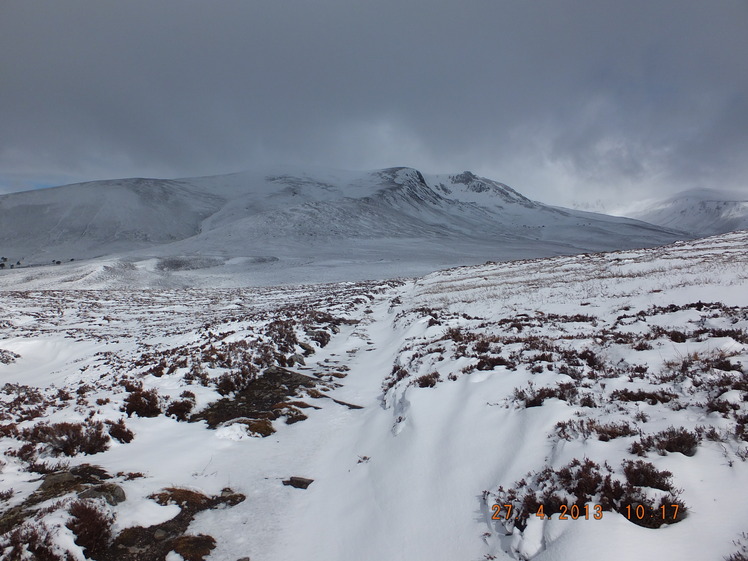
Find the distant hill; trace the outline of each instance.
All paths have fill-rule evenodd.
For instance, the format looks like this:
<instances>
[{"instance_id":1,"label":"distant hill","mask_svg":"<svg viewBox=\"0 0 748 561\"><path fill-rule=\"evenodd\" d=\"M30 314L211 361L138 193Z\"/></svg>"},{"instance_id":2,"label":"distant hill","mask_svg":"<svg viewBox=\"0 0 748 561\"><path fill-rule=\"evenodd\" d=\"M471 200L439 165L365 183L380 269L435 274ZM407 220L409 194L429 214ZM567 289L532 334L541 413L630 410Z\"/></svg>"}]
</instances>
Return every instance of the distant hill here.
<instances>
[{"instance_id":1,"label":"distant hill","mask_svg":"<svg viewBox=\"0 0 748 561\"><path fill-rule=\"evenodd\" d=\"M681 192L672 197L658 201L645 201L642 208L621 214L667 228L680 230L697 237L704 237L748 228L748 196L735 192L706 189L695 189Z\"/></svg>"},{"instance_id":2,"label":"distant hill","mask_svg":"<svg viewBox=\"0 0 748 561\"><path fill-rule=\"evenodd\" d=\"M3 270L0 285L92 287L107 286L224 286L353 280L422 274L441 268L466 264L661 245L685 237L673 231L634 220L554 207L530 200L504 184L466 172L452 175L426 175L415 169L401 167L365 172L288 168L277 168L226 175L176 180L130 179L91 182L0 196L0 254L13 263L21 260L23 272Z\"/></svg>"}]
</instances>

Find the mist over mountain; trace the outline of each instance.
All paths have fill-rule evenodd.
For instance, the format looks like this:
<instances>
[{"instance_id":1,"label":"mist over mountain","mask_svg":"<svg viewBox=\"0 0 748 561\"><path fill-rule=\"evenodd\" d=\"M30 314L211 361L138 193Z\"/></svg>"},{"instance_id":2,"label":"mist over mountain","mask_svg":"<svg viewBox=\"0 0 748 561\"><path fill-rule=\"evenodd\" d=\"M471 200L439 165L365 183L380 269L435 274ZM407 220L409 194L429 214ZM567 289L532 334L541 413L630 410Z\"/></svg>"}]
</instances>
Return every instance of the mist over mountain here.
<instances>
[{"instance_id":1,"label":"mist over mountain","mask_svg":"<svg viewBox=\"0 0 748 561\"><path fill-rule=\"evenodd\" d=\"M748 228L748 197L737 192L711 189L693 189L684 191L666 199L642 201L639 205L616 213L664 227L683 231L695 237L704 237Z\"/></svg>"},{"instance_id":2,"label":"mist over mountain","mask_svg":"<svg viewBox=\"0 0 748 561\"><path fill-rule=\"evenodd\" d=\"M0 252L17 270L5 270L0 285L91 287L126 286L232 286L362 279L415 275L450 266L660 245L684 238L683 234L634 220L550 206L529 199L504 184L466 172L453 175L426 175L412 168L399 167L367 172L278 168L180 180L128 179L91 182L0 196Z\"/></svg>"}]
</instances>

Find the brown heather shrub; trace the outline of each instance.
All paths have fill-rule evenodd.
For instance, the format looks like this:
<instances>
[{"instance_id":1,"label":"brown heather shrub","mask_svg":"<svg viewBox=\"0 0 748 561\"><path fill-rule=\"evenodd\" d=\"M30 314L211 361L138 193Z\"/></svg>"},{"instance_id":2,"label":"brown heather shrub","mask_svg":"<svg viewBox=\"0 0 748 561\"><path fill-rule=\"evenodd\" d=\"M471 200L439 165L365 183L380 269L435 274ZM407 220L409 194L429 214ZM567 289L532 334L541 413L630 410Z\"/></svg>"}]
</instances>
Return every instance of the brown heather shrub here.
<instances>
[{"instance_id":1,"label":"brown heather shrub","mask_svg":"<svg viewBox=\"0 0 748 561\"><path fill-rule=\"evenodd\" d=\"M65 461L57 462L52 463L48 461L39 462L34 460L30 462L26 468L26 471L33 473L37 473L41 475L44 475L69 469L69 463Z\"/></svg>"},{"instance_id":2,"label":"brown heather shrub","mask_svg":"<svg viewBox=\"0 0 748 561\"><path fill-rule=\"evenodd\" d=\"M688 456L694 456L701 438L698 432L691 432L683 428L670 427L664 431L648 436L643 437L637 442L633 443L629 449L631 453L643 456L650 450L654 449L663 456L667 452L673 453L678 452Z\"/></svg>"},{"instance_id":3,"label":"brown heather shrub","mask_svg":"<svg viewBox=\"0 0 748 561\"><path fill-rule=\"evenodd\" d=\"M491 370L498 366L503 366L511 370L515 370L517 366L515 362L510 359L500 356L483 355L478 357L479 360L475 368L482 371Z\"/></svg>"},{"instance_id":4,"label":"brown heather shrub","mask_svg":"<svg viewBox=\"0 0 748 561\"><path fill-rule=\"evenodd\" d=\"M584 461L572 460L566 467L562 468L556 472L556 476L559 482L566 491L577 497L577 502L585 503L590 502L602 483L603 478L600 472L600 465L585 457Z\"/></svg>"},{"instance_id":5,"label":"brown heather shrub","mask_svg":"<svg viewBox=\"0 0 748 561\"><path fill-rule=\"evenodd\" d=\"M482 354L489 352L490 348L490 342L486 339L479 339L474 345L475 352Z\"/></svg>"},{"instance_id":6,"label":"brown heather shrub","mask_svg":"<svg viewBox=\"0 0 748 561\"><path fill-rule=\"evenodd\" d=\"M466 337L460 328L456 328L452 327L447 329L444 334L443 339L450 339L455 342L458 343L466 341Z\"/></svg>"},{"instance_id":7,"label":"brown heather shrub","mask_svg":"<svg viewBox=\"0 0 748 561\"><path fill-rule=\"evenodd\" d=\"M185 488L169 487L148 497L152 499L160 505L164 506L172 504L176 504L183 509L196 512L209 508L212 502L212 499L200 492Z\"/></svg>"},{"instance_id":8,"label":"brown heather shrub","mask_svg":"<svg viewBox=\"0 0 748 561\"><path fill-rule=\"evenodd\" d=\"M190 366L190 368L188 372L184 374L183 379L185 382L192 383L196 383L206 387L210 386L211 380L207 372L201 363L194 361Z\"/></svg>"},{"instance_id":9,"label":"brown heather shrub","mask_svg":"<svg viewBox=\"0 0 748 561\"><path fill-rule=\"evenodd\" d=\"M0 549L4 554L3 561L26 561L30 559L36 561L73 561L73 557L69 553L59 554L48 529L43 523L36 523L28 522L16 528L9 534L0 539ZM33 556L29 558L27 551Z\"/></svg>"},{"instance_id":10,"label":"brown heather shrub","mask_svg":"<svg viewBox=\"0 0 748 561\"><path fill-rule=\"evenodd\" d=\"M620 422L618 423L598 424L595 426L595 430L598 435L598 439L601 441L607 441L622 437L633 436L637 434L637 430L625 422Z\"/></svg>"},{"instance_id":11,"label":"brown heather shrub","mask_svg":"<svg viewBox=\"0 0 748 561\"><path fill-rule=\"evenodd\" d=\"M156 417L162 413L159 403L159 399L156 390L152 389L150 390L137 390L130 392L125 401L125 405L124 410L130 418L134 414L141 417Z\"/></svg>"},{"instance_id":12,"label":"brown heather shrub","mask_svg":"<svg viewBox=\"0 0 748 561\"><path fill-rule=\"evenodd\" d=\"M716 412L721 413L724 417L728 417L731 412L736 411L740 409L740 405L736 404L723 400L721 400L715 397L709 397L706 403L706 409L707 413Z\"/></svg>"},{"instance_id":13,"label":"brown heather shrub","mask_svg":"<svg viewBox=\"0 0 748 561\"><path fill-rule=\"evenodd\" d=\"M122 443L130 443L134 438L134 433L126 427L124 418L122 418L117 421L107 421L108 427L108 431L111 437Z\"/></svg>"},{"instance_id":14,"label":"brown heather shrub","mask_svg":"<svg viewBox=\"0 0 748 561\"><path fill-rule=\"evenodd\" d=\"M655 528L683 520L688 509L676 496L680 493L671 489L666 496L656 500L648 496L642 489L629 482L623 482L613 477L612 468L606 464L602 467L589 459L580 460L574 459L568 465L557 470L547 467L539 472L527 476L529 480L523 479L510 489L499 488L495 496L498 504L509 503L520 505L513 523L521 530L525 528L528 518L536 514L542 505L544 515L561 514L570 515L570 508L576 504L582 517L585 512L585 505L592 503L600 505L603 511L614 511L623 515L633 523L644 527ZM628 470L634 480L651 480L661 485L668 472L649 471L647 467L635 465ZM646 515L640 519L632 513L637 505L642 505ZM675 509L672 505L678 505L678 516L674 519ZM662 516L661 506L665 506L666 518ZM491 495L484 492L484 499Z\"/></svg>"},{"instance_id":15,"label":"brown heather shrub","mask_svg":"<svg viewBox=\"0 0 748 561\"><path fill-rule=\"evenodd\" d=\"M166 415L172 416L181 421L187 421L194 406L194 401L188 400L178 400L170 403L166 410Z\"/></svg>"},{"instance_id":16,"label":"brown heather shrub","mask_svg":"<svg viewBox=\"0 0 748 561\"><path fill-rule=\"evenodd\" d=\"M611 400L627 402L646 402L651 405L655 405L659 403L667 403L678 397L675 393L663 391L646 391L639 389L634 391L624 387L624 389L613 391L610 395Z\"/></svg>"},{"instance_id":17,"label":"brown heather shrub","mask_svg":"<svg viewBox=\"0 0 748 561\"><path fill-rule=\"evenodd\" d=\"M75 543L84 549L85 557L95 559L105 552L112 537L111 528L114 520L113 516L103 511L92 502L79 500L71 503L68 511L72 518L65 524L76 536Z\"/></svg>"},{"instance_id":18,"label":"brown heather shrub","mask_svg":"<svg viewBox=\"0 0 748 561\"><path fill-rule=\"evenodd\" d=\"M744 414L742 415L736 415L735 437L739 439L748 442L748 414Z\"/></svg>"},{"instance_id":19,"label":"brown heather shrub","mask_svg":"<svg viewBox=\"0 0 748 561\"><path fill-rule=\"evenodd\" d=\"M383 383L383 388L385 392L393 387L399 382L405 378L410 376L409 372L404 368L398 365L393 365L391 374L387 377Z\"/></svg>"},{"instance_id":20,"label":"brown heather shrub","mask_svg":"<svg viewBox=\"0 0 748 561\"><path fill-rule=\"evenodd\" d=\"M250 432L254 434L260 435L261 437L265 437L269 436L275 432L271 421L267 419L253 419L251 420L242 421L242 424L245 424Z\"/></svg>"},{"instance_id":21,"label":"brown heather shrub","mask_svg":"<svg viewBox=\"0 0 748 561\"><path fill-rule=\"evenodd\" d=\"M733 540L733 544L739 549L734 553L728 557L724 557L725 561L748 561L748 532L742 532L739 539Z\"/></svg>"},{"instance_id":22,"label":"brown heather shrub","mask_svg":"<svg viewBox=\"0 0 748 561\"><path fill-rule=\"evenodd\" d=\"M30 442L26 442L17 449L6 452L6 455L16 457L23 461L28 462L34 462L37 458L37 454L36 445Z\"/></svg>"},{"instance_id":23,"label":"brown heather shrub","mask_svg":"<svg viewBox=\"0 0 748 561\"><path fill-rule=\"evenodd\" d=\"M577 420L573 419L569 421L562 421L557 423L555 429L559 437L565 440L571 440L579 436L586 439L593 435L597 436L598 440L606 442L617 438L636 435L637 431L625 422L602 424L594 420Z\"/></svg>"},{"instance_id":24,"label":"brown heather shrub","mask_svg":"<svg viewBox=\"0 0 748 561\"><path fill-rule=\"evenodd\" d=\"M0 437L16 437L18 433L17 425L14 423L8 423L0 425Z\"/></svg>"},{"instance_id":25,"label":"brown heather shrub","mask_svg":"<svg viewBox=\"0 0 748 561\"><path fill-rule=\"evenodd\" d=\"M94 454L108 449L109 438L104 432L104 423L97 421L84 424L64 422L54 424L40 423L30 428L24 429L20 432L22 438L32 444L42 443L48 445L54 455L63 454L69 456L73 456L79 453L88 454Z\"/></svg>"},{"instance_id":26,"label":"brown heather shrub","mask_svg":"<svg viewBox=\"0 0 748 561\"><path fill-rule=\"evenodd\" d=\"M314 330L306 332L310 339L318 343L320 347L325 347L329 342L331 338L330 334L326 331L322 330Z\"/></svg>"},{"instance_id":27,"label":"brown heather shrub","mask_svg":"<svg viewBox=\"0 0 748 561\"><path fill-rule=\"evenodd\" d=\"M583 368L572 366L566 363L562 363L557 367L559 374L567 375L573 379L579 381L584 378L584 372Z\"/></svg>"},{"instance_id":28,"label":"brown heather shrub","mask_svg":"<svg viewBox=\"0 0 748 561\"><path fill-rule=\"evenodd\" d=\"M712 337L729 337L735 340L736 342L744 344L748 344L748 330L742 329L710 329L709 332Z\"/></svg>"},{"instance_id":29,"label":"brown heather shrub","mask_svg":"<svg viewBox=\"0 0 748 561\"><path fill-rule=\"evenodd\" d=\"M731 363L729 359L725 356L719 356L715 358L710 360L708 359L704 361L706 367L719 370L726 371L733 371L742 372L742 368L740 364L735 363Z\"/></svg>"},{"instance_id":30,"label":"brown heather shrub","mask_svg":"<svg viewBox=\"0 0 748 561\"><path fill-rule=\"evenodd\" d=\"M682 332L678 331L670 331L665 334L674 342L679 343L685 343L688 338L686 334Z\"/></svg>"},{"instance_id":31,"label":"brown heather shrub","mask_svg":"<svg viewBox=\"0 0 748 561\"><path fill-rule=\"evenodd\" d=\"M184 535L176 538L172 541L171 548L177 553L186 561L203 561L216 546L216 541L212 536L200 534L196 536Z\"/></svg>"},{"instance_id":32,"label":"brown heather shrub","mask_svg":"<svg viewBox=\"0 0 748 561\"><path fill-rule=\"evenodd\" d=\"M123 477L125 481L130 481L135 479L144 478L145 476L146 475L141 472L118 472L116 475L119 477Z\"/></svg>"},{"instance_id":33,"label":"brown heather shrub","mask_svg":"<svg viewBox=\"0 0 748 561\"><path fill-rule=\"evenodd\" d=\"M726 442L726 433L722 433L713 426L705 427L707 426L698 426L694 429L700 439L705 440L716 442Z\"/></svg>"},{"instance_id":34,"label":"brown heather shrub","mask_svg":"<svg viewBox=\"0 0 748 561\"><path fill-rule=\"evenodd\" d=\"M417 385L421 388L431 387L435 387L438 382L442 380L438 372L432 372L432 373L424 375L414 379L412 383Z\"/></svg>"},{"instance_id":35,"label":"brown heather shrub","mask_svg":"<svg viewBox=\"0 0 748 561\"><path fill-rule=\"evenodd\" d=\"M655 504L651 511L655 514L650 520L645 519L641 521L633 521L638 525L650 528L657 528L666 524L670 525L682 521L688 514L688 508L683 501L679 499L676 493L661 497L659 502ZM673 507L678 506L677 512ZM662 515L663 511L665 514L664 518Z\"/></svg>"},{"instance_id":36,"label":"brown heather shrub","mask_svg":"<svg viewBox=\"0 0 748 561\"><path fill-rule=\"evenodd\" d=\"M77 388L76 393L80 396L84 396L91 391L92 391L92 387L86 384L83 384Z\"/></svg>"},{"instance_id":37,"label":"brown heather shrub","mask_svg":"<svg viewBox=\"0 0 748 561\"><path fill-rule=\"evenodd\" d=\"M514 400L522 403L527 408L541 406L545 400L555 398L571 403L577 398L578 392L576 386L572 383L562 383L554 387L546 387L536 388L531 385L526 389L521 389L515 388L514 395Z\"/></svg>"},{"instance_id":38,"label":"brown heather shrub","mask_svg":"<svg viewBox=\"0 0 748 561\"><path fill-rule=\"evenodd\" d=\"M623 465L624 473L629 484L636 486L640 486L654 488L669 492L674 491L671 480L673 474L668 471L658 471L653 464L639 460L635 461L624 461Z\"/></svg>"},{"instance_id":39,"label":"brown heather shrub","mask_svg":"<svg viewBox=\"0 0 748 561\"><path fill-rule=\"evenodd\" d=\"M292 320L276 320L268 324L265 334L271 339L281 353L293 353L293 352L298 341L295 330L295 322ZM324 344L320 343L321 346L325 346L326 342ZM329 334L327 339L329 342Z\"/></svg>"},{"instance_id":40,"label":"brown heather shrub","mask_svg":"<svg viewBox=\"0 0 748 561\"><path fill-rule=\"evenodd\" d=\"M601 369L604 365L604 360L602 359L591 350L590 349L586 349L579 353L579 358L585 361L590 368L595 369Z\"/></svg>"},{"instance_id":41,"label":"brown heather shrub","mask_svg":"<svg viewBox=\"0 0 748 561\"><path fill-rule=\"evenodd\" d=\"M221 395L225 396L231 393L241 391L249 387L250 383L256 379L258 370L253 364L244 365L237 371L222 374L218 379L216 389Z\"/></svg>"},{"instance_id":42,"label":"brown heather shrub","mask_svg":"<svg viewBox=\"0 0 748 561\"><path fill-rule=\"evenodd\" d=\"M166 360L162 358L160 362L147 370L146 373L152 375L156 377L160 377L164 375L166 371L167 365Z\"/></svg>"},{"instance_id":43,"label":"brown heather shrub","mask_svg":"<svg viewBox=\"0 0 748 561\"><path fill-rule=\"evenodd\" d=\"M697 433L689 431L683 428L678 428L670 427L670 428L655 435L657 449L672 453L679 452L687 456L691 456L695 455L700 439Z\"/></svg>"},{"instance_id":44,"label":"brown heather shrub","mask_svg":"<svg viewBox=\"0 0 748 561\"><path fill-rule=\"evenodd\" d=\"M648 342L646 340L642 340L634 344L632 348L637 351L642 351L649 350L653 349L652 345Z\"/></svg>"},{"instance_id":45,"label":"brown heather shrub","mask_svg":"<svg viewBox=\"0 0 748 561\"><path fill-rule=\"evenodd\" d=\"M119 383L127 392L131 392L142 391L143 385L141 381L130 379L132 378L123 378Z\"/></svg>"}]
</instances>

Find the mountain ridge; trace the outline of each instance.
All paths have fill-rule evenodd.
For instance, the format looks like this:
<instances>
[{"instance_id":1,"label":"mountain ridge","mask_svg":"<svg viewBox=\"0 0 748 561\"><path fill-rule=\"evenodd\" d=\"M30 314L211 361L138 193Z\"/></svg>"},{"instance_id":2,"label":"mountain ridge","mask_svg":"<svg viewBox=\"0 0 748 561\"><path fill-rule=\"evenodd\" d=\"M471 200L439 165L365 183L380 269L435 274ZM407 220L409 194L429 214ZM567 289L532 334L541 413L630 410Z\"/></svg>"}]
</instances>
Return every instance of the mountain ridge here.
<instances>
[{"instance_id":1,"label":"mountain ridge","mask_svg":"<svg viewBox=\"0 0 748 561\"><path fill-rule=\"evenodd\" d=\"M321 282L424 274L443 267L493 261L661 245L686 236L634 220L553 207L530 199L505 184L467 172L450 175L430 175L413 168L396 167L366 172L276 167L233 174L171 180L136 178L84 183L0 196L0 253L40 272L29 278L18 271L4 271L0 286L62 282L71 287L81 286L103 271L131 271L117 281L144 286L187 286L216 282L231 285ZM40 266L59 261L64 267L42 271ZM169 269L176 258L193 266Z\"/></svg>"}]
</instances>

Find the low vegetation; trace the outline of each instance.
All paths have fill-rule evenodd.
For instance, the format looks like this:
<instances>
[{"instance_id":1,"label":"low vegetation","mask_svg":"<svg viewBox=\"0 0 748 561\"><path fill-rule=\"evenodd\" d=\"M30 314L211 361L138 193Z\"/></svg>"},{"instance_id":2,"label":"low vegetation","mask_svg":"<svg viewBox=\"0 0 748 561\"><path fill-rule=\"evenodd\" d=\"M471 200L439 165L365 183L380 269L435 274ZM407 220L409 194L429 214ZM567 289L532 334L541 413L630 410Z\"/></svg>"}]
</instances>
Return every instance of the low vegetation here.
<instances>
[{"instance_id":1,"label":"low vegetation","mask_svg":"<svg viewBox=\"0 0 748 561\"><path fill-rule=\"evenodd\" d=\"M115 531L118 501L127 500L119 484L141 478L148 481L147 465L140 473L124 470L115 476L88 464L70 467L82 457L92 457L139 440L137 427L151 421L203 422L208 430L236 425L248 436L262 438L275 434L274 423L294 424L306 419L326 390L337 386L346 375L344 365L319 366L313 376L296 371L345 326L356 324L352 312L366 308L374 296L397 283L364 283L315 292L302 289L298 298L270 289L198 293L142 292L123 295L109 292L81 291L74 294L60 291L6 293L2 304L15 306L19 315L28 314L30 321L11 322L0 319L0 328L12 338L57 338L98 343L100 351L81 365L75 381L45 388L9 383L0 388L0 432L6 460L20 476L21 491L5 486L0 490L0 558L12 560L68 561L82 556L99 561L164 561L171 551L190 561L202 561L219 545L213 536L186 531L194 516L204 510L232 507L245 499L227 487L216 497L180 487L162 489L149 497L158 504L179 506L180 514L164 523ZM192 309L204 310L176 318L170 315L175 300L189 298ZM264 293L266 304L215 309L215 302L253 300ZM25 358L17 353L0 348L0 364L11 364ZM75 315L74 327L59 332L60 318ZM126 340L126 350L111 352L107 344ZM135 311L142 314L137 324L123 321ZM162 302L164 313L153 314L148 310ZM64 548L58 536L71 536ZM36 491L26 483L41 480Z\"/></svg>"}]
</instances>

